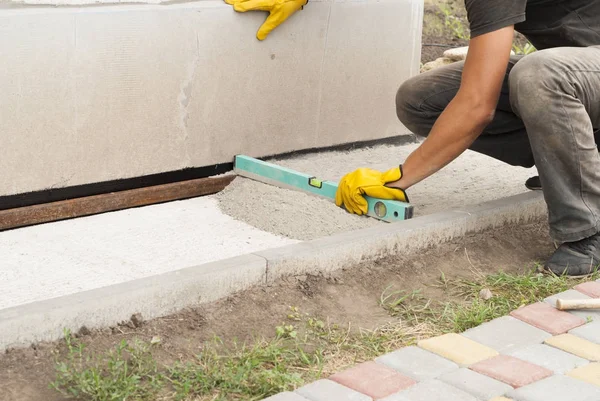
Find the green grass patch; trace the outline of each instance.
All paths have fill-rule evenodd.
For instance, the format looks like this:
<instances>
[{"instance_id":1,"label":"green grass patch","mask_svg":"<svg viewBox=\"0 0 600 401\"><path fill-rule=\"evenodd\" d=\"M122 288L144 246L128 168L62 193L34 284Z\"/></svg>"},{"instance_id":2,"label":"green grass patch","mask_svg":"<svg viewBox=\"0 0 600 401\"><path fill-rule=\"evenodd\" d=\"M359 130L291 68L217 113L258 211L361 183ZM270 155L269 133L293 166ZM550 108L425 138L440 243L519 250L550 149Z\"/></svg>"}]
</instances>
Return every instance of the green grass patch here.
<instances>
[{"instance_id":1,"label":"green grass patch","mask_svg":"<svg viewBox=\"0 0 600 401\"><path fill-rule=\"evenodd\" d=\"M461 332L507 314L511 311L525 305L540 301L547 297L566 290L581 282L599 278L598 273L586 278L572 278L565 276L546 275L533 270L521 275L516 275L502 272L486 276L479 274L476 280L457 279L448 280L442 275L436 286L443 288L451 300L442 302L435 302L422 295L420 291L407 292L388 289L381 295L381 305L393 316L399 317L412 324L426 324L434 334L442 334L450 332ZM481 299L480 294L483 290L491 292L491 299Z\"/></svg>"}]
</instances>

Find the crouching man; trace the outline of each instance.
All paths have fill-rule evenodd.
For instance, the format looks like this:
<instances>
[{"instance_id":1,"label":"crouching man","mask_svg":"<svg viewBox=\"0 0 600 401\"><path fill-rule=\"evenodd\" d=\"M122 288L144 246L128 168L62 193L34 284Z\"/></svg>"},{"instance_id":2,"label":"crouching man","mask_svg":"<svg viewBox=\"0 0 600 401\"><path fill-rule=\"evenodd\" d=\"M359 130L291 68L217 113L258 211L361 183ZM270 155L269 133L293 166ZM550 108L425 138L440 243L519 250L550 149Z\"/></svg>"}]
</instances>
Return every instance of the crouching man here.
<instances>
[{"instance_id":1,"label":"crouching man","mask_svg":"<svg viewBox=\"0 0 600 401\"><path fill-rule=\"evenodd\" d=\"M559 1L537 0L465 0L471 32L467 60L421 74L405 82L398 90L396 100L397 114L401 122L413 132L427 138L401 165L383 173L368 169L360 169L342 177L336 202L356 214L366 213L366 204L362 196L371 194L397 200L407 200L408 189L441 169L468 149L476 151L515 166L536 167L549 214L550 235L561 244L544 266L556 274L587 275L600 265L600 159L594 133L600 126L600 0L565 0ZM523 56L510 56L515 29L525 35L539 51Z\"/></svg>"}]
</instances>

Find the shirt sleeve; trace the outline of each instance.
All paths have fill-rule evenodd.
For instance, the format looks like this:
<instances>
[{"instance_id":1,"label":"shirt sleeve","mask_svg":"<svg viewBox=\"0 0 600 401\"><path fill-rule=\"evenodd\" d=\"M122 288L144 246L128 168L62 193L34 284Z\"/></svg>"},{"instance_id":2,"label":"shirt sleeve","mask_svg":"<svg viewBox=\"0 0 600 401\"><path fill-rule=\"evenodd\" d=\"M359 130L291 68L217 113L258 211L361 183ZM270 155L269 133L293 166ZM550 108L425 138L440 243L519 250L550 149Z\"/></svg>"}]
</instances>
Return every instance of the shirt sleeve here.
<instances>
[{"instance_id":1,"label":"shirt sleeve","mask_svg":"<svg viewBox=\"0 0 600 401\"><path fill-rule=\"evenodd\" d=\"M472 38L504 28L525 21L525 13L527 0L465 0L465 4Z\"/></svg>"}]
</instances>

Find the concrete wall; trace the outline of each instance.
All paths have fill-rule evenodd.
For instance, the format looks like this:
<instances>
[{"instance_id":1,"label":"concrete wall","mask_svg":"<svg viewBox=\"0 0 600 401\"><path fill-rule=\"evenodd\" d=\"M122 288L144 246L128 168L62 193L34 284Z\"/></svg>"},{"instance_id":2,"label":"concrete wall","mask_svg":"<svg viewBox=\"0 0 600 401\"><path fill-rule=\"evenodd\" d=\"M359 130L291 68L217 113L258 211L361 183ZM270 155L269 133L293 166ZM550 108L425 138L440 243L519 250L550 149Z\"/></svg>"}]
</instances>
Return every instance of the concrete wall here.
<instances>
[{"instance_id":1,"label":"concrete wall","mask_svg":"<svg viewBox=\"0 0 600 401\"><path fill-rule=\"evenodd\" d=\"M55 7L0 5L0 172L0 196L132 177L232 161L234 154L243 153L258 157L290 151L394 136L406 131L395 116L394 98L398 85L419 71L422 4L421 0L312 1L262 43L255 39L255 33L266 16L258 12L238 14L221 1L204 0L188 4Z\"/></svg>"}]
</instances>

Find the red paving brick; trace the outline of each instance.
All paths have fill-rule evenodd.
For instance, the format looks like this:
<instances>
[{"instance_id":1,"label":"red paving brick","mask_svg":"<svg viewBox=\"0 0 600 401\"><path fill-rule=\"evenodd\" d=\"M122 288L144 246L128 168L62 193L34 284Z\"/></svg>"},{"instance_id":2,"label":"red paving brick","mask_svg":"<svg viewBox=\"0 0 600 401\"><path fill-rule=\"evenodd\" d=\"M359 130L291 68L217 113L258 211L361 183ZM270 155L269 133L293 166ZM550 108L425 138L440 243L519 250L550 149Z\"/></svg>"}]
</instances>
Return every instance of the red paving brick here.
<instances>
[{"instance_id":1,"label":"red paving brick","mask_svg":"<svg viewBox=\"0 0 600 401\"><path fill-rule=\"evenodd\" d=\"M554 335L562 334L567 332L586 323L584 319L564 311L560 311L552 306L544 302L540 302L517 309L511 312L510 315L522 321L538 328Z\"/></svg>"},{"instance_id":2,"label":"red paving brick","mask_svg":"<svg viewBox=\"0 0 600 401\"><path fill-rule=\"evenodd\" d=\"M503 382L515 388L518 388L538 381L553 375L553 372L545 368L507 355L499 355L499 356L486 360L480 362L470 367L470 369L476 372L490 377Z\"/></svg>"},{"instance_id":3,"label":"red paving brick","mask_svg":"<svg viewBox=\"0 0 600 401\"><path fill-rule=\"evenodd\" d=\"M574 289L590 297L595 298L600 298L600 283L598 282L585 282L574 287Z\"/></svg>"},{"instance_id":4,"label":"red paving brick","mask_svg":"<svg viewBox=\"0 0 600 401\"><path fill-rule=\"evenodd\" d=\"M369 396L375 400L383 398L416 384L416 381L401 374L395 370L381 364L371 361L361 364L339 373L334 374L329 379L356 391Z\"/></svg>"}]
</instances>

